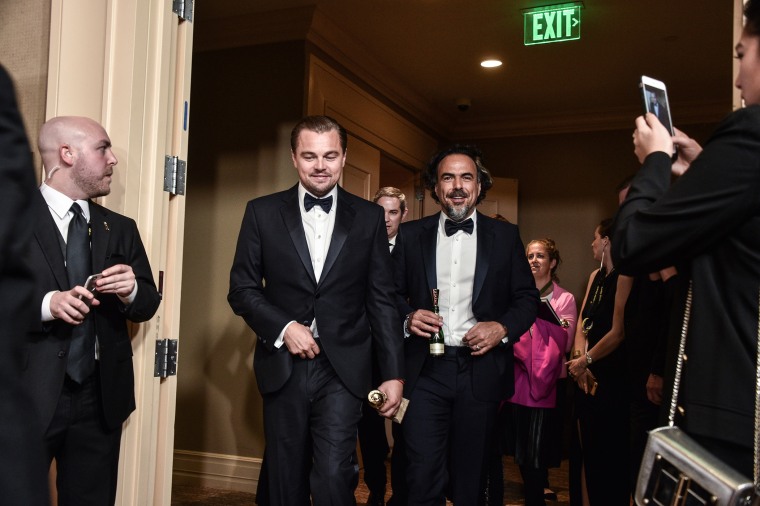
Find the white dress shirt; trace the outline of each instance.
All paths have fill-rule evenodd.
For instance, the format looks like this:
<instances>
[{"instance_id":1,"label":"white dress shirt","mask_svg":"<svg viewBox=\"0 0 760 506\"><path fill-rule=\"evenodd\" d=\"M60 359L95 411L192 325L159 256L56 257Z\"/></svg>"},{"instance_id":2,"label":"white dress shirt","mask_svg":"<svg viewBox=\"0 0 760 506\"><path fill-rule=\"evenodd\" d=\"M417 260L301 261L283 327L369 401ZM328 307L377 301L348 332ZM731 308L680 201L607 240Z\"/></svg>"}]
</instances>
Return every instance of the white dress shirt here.
<instances>
[{"instance_id":1,"label":"white dress shirt","mask_svg":"<svg viewBox=\"0 0 760 506\"><path fill-rule=\"evenodd\" d=\"M444 343L449 346L463 346L462 339L468 330L474 326L477 322L472 309L472 297L474 284L475 266L477 251L477 213L473 212L471 216L474 225L472 235L459 230L451 236L446 236L444 225L447 216L441 211L438 228L436 254L436 274L439 293L439 311L443 319Z\"/></svg>"},{"instance_id":2,"label":"white dress shirt","mask_svg":"<svg viewBox=\"0 0 760 506\"><path fill-rule=\"evenodd\" d=\"M67 242L69 225L74 214L70 210L73 203L77 202L82 209L84 217L89 224L90 218L89 202L85 200L73 200L62 193L42 183L40 190L47 204L52 217L64 241ZM41 322L47 322L55 319L50 309L50 301L52 297L58 291L51 291L46 294L42 300L41 315Z\"/></svg>"},{"instance_id":3,"label":"white dress shirt","mask_svg":"<svg viewBox=\"0 0 760 506\"><path fill-rule=\"evenodd\" d=\"M324 197L333 196L333 202L329 213L325 213L321 207L316 205L307 212L304 207L304 196L309 193L300 182L298 188L298 203L312 265L317 282L319 282L331 241L335 223L336 211L338 203L337 199L338 195L337 185ZM280 348L284 342L284 335L287 329L295 320L287 323L274 343L275 348ZM316 317L312 322L310 327L314 337L319 338Z\"/></svg>"}]
</instances>

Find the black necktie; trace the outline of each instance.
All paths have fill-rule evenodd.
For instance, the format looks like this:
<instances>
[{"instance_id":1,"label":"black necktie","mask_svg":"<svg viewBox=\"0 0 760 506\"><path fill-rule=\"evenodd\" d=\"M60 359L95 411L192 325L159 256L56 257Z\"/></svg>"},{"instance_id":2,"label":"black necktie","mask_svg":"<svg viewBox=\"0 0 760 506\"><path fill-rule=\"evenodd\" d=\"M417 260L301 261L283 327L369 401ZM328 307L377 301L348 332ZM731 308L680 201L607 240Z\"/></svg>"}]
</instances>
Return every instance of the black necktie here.
<instances>
[{"instance_id":1,"label":"black necktie","mask_svg":"<svg viewBox=\"0 0 760 506\"><path fill-rule=\"evenodd\" d=\"M309 211L316 205L320 206L324 211L325 213L329 213L333 201L333 197L329 196L324 198L316 198L306 192L304 199L304 207L307 212Z\"/></svg>"},{"instance_id":2,"label":"black necktie","mask_svg":"<svg viewBox=\"0 0 760 506\"><path fill-rule=\"evenodd\" d=\"M70 210L74 214L69 225L66 247L66 265L70 286L83 286L87 277L91 274L91 258L89 228L80 205L74 202ZM95 365L95 334L92 319L88 317L83 322L72 329L72 338L67 366L67 373L71 379L80 384L93 373Z\"/></svg>"},{"instance_id":3,"label":"black necktie","mask_svg":"<svg viewBox=\"0 0 760 506\"><path fill-rule=\"evenodd\" d=\"M452 220L448 219L445 220L444 225L445 232L448 237L455 234L459 229L468 234L472 234L474 227L473 219L469 218L461 222L456 222Z\"/></svg>"}]
</instances>

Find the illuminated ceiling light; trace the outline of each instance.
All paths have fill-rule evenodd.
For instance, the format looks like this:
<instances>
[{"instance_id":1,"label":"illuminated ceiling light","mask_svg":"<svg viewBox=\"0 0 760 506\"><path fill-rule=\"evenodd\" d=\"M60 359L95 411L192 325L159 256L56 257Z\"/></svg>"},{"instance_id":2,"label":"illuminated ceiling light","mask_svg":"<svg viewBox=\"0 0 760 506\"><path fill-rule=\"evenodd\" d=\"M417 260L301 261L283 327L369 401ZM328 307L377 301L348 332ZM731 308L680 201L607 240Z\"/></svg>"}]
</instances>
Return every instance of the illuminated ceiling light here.
<instances>
[{"instance_id":1,"label":"illuminated ceiling light","mask_svg":"<svg viewBox=\"0 0 760 506\"><path fill-rule=\"evenodd\" d=\"M495 59L488 59L481 62L480 65L485 68L492 68L499 67L502 65L502 61Z\"/></svg>"}]
</instances>

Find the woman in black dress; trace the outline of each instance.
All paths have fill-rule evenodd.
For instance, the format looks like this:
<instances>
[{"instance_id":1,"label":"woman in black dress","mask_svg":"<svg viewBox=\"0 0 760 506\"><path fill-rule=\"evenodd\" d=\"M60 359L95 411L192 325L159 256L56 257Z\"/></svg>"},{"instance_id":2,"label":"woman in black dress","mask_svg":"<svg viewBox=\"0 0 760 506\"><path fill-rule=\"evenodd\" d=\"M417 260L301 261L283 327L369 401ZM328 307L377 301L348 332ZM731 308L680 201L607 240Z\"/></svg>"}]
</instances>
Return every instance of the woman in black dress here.
<instances>
[{"instance_id":1,"label":"woman in black dress","mask_svg":"<svg viewBox=\"0 0 760 506\"><path fill-rule=\"evenodd\" d=\"M594 258L600 262L600 268L591 273L575 336L575 341L568 366L568 375L578 383L575 395L575 424L570 481L572 504L613 506L630 504L629 463L629 408L626 373L627 366L622 346L624 308L632 283L631 278L617 275L609 252L610 248L612 219L605 219L595 230L592 246Z\"/></svg>"}]
</instances>

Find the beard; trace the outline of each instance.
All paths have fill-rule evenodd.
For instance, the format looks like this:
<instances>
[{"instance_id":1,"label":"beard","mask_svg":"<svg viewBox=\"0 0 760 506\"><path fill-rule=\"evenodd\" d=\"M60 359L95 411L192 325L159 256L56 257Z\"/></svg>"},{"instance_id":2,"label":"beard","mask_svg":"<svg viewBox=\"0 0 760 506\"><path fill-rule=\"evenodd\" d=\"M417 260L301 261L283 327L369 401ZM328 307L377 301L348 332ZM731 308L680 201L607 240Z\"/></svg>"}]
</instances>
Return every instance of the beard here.
<instances>
[{"instance_id":1,"label":"beard","mask_svg":"<svg viewBox=\"0 0 760 506\"><path fill-rule=\"evenodd\" d=\"M108 195L110 192L110 181L105 180L104 178L100 179L94 177L88 169L85 167L74 173L73 178L76 185L86 194L88 198L94 198ZM112 175L112 171L108 176Z\"/></svg>"},{"instance_id":2,"label":"beard","mask_svg":"<svg viewBox=\"0 0 760 506\"><path fill-rule=\"evenodd\" d=\"M451 205L446 205L445 207L447 216L452 220L456 222L459 222L465 219L469 214L472 208L465 204L458 208Z\"/></svg>"},{"instance_id":3,"label":"beard","mask_svg":"<svg viewBox=\"0 0 760 506\"><path fill-rule=\"evenodd\" d=\"M466 204L456 207L452 204L446 203L444 206L447 214L450 219L456 222L459 222L465 219L469 215L472 208L470 205ZM467 198L468 196L466 192L462 190L454 190L448 193L446 198Z\"/></svg>"}]
</instances>

